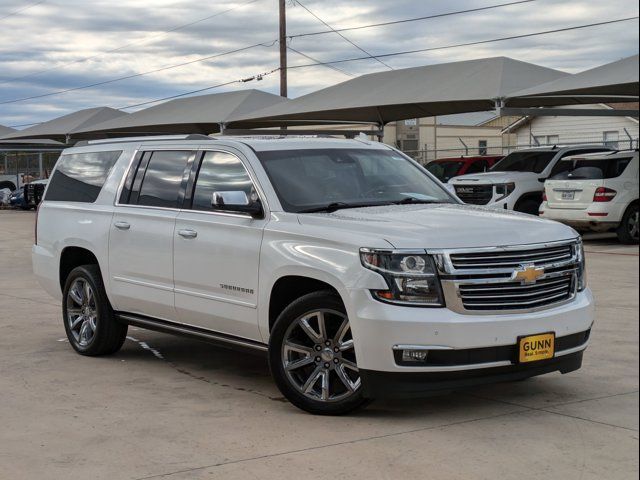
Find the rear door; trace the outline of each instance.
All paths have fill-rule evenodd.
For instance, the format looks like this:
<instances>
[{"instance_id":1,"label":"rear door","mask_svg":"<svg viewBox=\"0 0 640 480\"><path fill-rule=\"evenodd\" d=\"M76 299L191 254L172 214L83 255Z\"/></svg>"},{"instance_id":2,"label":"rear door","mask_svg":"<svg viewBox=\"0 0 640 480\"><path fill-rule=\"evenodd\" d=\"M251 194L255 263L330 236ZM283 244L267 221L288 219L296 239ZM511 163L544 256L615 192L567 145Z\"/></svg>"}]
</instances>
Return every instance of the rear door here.
<instances>
[{"instance_id":1,"label":"rear door","mask_svg":"<svg viewBox=\"0 0 640 480\"><path fill-rule=\"evenodd\" d=\"M219 150L202 151L193 167L192 178L183 209L177 217L174 237L175 305L179 320L184 323L226 334L253 340L261 341L257 318L258 278L261 245L266 218L254 218L247 214L220 210L212 205L213 192L244 192L248 198L259 193L259 189L239 152ZM266 207L263 195L262 204Z\"/></svg>"},{"instance_id":2,"label":"rear door","mask_svg":"<svg viewBox=\"0 0 640 480\"><path fill-rule=\"evenodd\" d=\"M167 320L175 320L173 273L173 246L175 221L183 200L190 167L195 157L195 151L172 149L144 151L138 154L127 177L114 212L109 237L109 271L114 308L120 311L139 314Z\"/></svg>"}]
</instances>

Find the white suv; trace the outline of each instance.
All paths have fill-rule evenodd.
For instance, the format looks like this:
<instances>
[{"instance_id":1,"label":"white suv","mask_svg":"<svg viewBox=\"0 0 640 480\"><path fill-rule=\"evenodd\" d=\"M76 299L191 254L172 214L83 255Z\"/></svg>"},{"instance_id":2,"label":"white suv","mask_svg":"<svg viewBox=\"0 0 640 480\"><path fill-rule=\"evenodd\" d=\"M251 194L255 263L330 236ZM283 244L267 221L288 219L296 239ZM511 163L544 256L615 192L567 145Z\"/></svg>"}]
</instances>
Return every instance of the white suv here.
<instances>
[{"instance_id":1,"label":"white suv","mask_svg":"<svg viewBox=\"0 0 640 480\"><path fill-rule=\"evenodd\" d=\"M600 232L614 229L620 241L628 244L639 243L639 204L639 168L638 151L621 151L602 154L594 154L576 157L570 157L561 161L569 166L566 171L546 181L544 201L540 208L540 215L570 225L579 230Z\"/></svg>"},{"instance_id":2,"label":"white suv","mask_svg":"<svg viewBox=\"0 0 640 480\"><path fill-rule=\"evenodd\" d=\"M549 147L526 149L519 150L508 155L492 167L489 172L459 176L450 180L457 196L464 202L468 204L483 205L492 208L517 211L534 215L538 214L539 207L542 202L544 183L546 179L559 173L570 166L559 161L567 156L597 152L611 151L605 147L583 146L573 146L571 147Z\"/></svg>"},{"instance_id":3,"label":"white suv","mask_svg":"<svg viewBox=\"0 0 640 480\"><path fill-rule=\"evenodd\" d=\"M296 406L319 415L347 413L371 398L386 396L414 396L488 382L515 380L555 371L566 373L580 368L594 318L593 297L585 284L583 248L577 233L569 227L539 218L461 205L432 175L408 157L386 145L359 140L238 138L192 136L98 141L66 150L56 165L39 210L33 254L33 269L46 290L62 301L63 321L71 346L82 355L114 354L123 344L128 325L189 336L221 344L268 353L271 371L280 390Z\"/></svg>"}]
</instances>

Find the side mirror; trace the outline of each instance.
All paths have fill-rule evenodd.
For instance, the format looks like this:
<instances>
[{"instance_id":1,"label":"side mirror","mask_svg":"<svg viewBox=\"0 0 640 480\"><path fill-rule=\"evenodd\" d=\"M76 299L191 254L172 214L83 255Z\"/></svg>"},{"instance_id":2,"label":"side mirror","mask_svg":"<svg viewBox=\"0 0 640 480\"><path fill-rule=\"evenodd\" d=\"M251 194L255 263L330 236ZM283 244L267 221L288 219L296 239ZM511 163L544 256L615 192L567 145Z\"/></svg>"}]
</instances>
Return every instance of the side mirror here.
<instances>
[{"instance_id":1,"label":"side mirror","mask_svg":"<svg viewBox=\"0 0 640 480\"><path fill-rule=\"evenodd\" d=\"M244 191L220 191L212 193L212 207L216 209L232 212L246 213L255 218L263 216L263 208L260 200L255 194L255 198L250 199Z\"/></svg>"}]
</instances>

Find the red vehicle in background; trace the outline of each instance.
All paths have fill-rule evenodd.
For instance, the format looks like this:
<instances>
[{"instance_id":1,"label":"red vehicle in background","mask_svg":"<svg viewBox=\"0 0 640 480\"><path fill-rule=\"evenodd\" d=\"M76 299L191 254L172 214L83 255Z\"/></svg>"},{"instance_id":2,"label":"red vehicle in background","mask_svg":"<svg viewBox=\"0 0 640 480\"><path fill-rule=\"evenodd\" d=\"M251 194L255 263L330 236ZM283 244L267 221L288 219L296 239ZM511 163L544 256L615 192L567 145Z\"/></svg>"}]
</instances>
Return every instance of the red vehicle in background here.
<instances>
[{"instance_id":1,"label":"red vehicle in background","mask_svg":"<svg viewBox=\"0 0 640 480\"><path fill-rule=\"evenodd\" d=\"M450 179L464 174L481 173L487 171L496 163L504 157L502 156L461 156L459 157L444 158L429 162L426 166L427 170L438 178L442 183L447 183Z\"/></svg>"}]
</instances>

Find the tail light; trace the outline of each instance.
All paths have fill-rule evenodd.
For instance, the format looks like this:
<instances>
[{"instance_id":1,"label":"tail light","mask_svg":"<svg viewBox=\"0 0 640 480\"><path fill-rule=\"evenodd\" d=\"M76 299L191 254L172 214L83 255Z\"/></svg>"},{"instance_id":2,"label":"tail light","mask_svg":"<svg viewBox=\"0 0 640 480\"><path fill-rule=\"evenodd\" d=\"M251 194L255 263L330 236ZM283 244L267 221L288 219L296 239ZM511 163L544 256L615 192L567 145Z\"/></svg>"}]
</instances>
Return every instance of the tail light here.
<instances>
[{"instance_id":1,"label":"tail light","mask_svg":"<svg viewBox=\"0 0 640 480\"><path fill-rule=\"evenodd\" d=\"M604 187L598 187L594 193L593 202L608 202L612 201L615 196L617 195L617 191Z\"/></svg>"},{"instance_id":2,"label":"tail light","mask_svg":"<svg viewBox=\"0 0 640 480\"><path fill-rule=\"evenodd\" d=\"M36 208L35 223L34 230L34 244L37 245L38 241L38 218L39 214L40 204L38 204L38 206Z\"/></svg>"},{"instance_id":3,"label":"tail light","mask_svg":"<svg viewBox=\"0 0 640 480\"><path fill-rule=\"evenodd\" d=\"M548 197L547 196L546 191L544 191L542 197L543 202L547 202L548 201Z\"/></svg>"}]
</instances>

